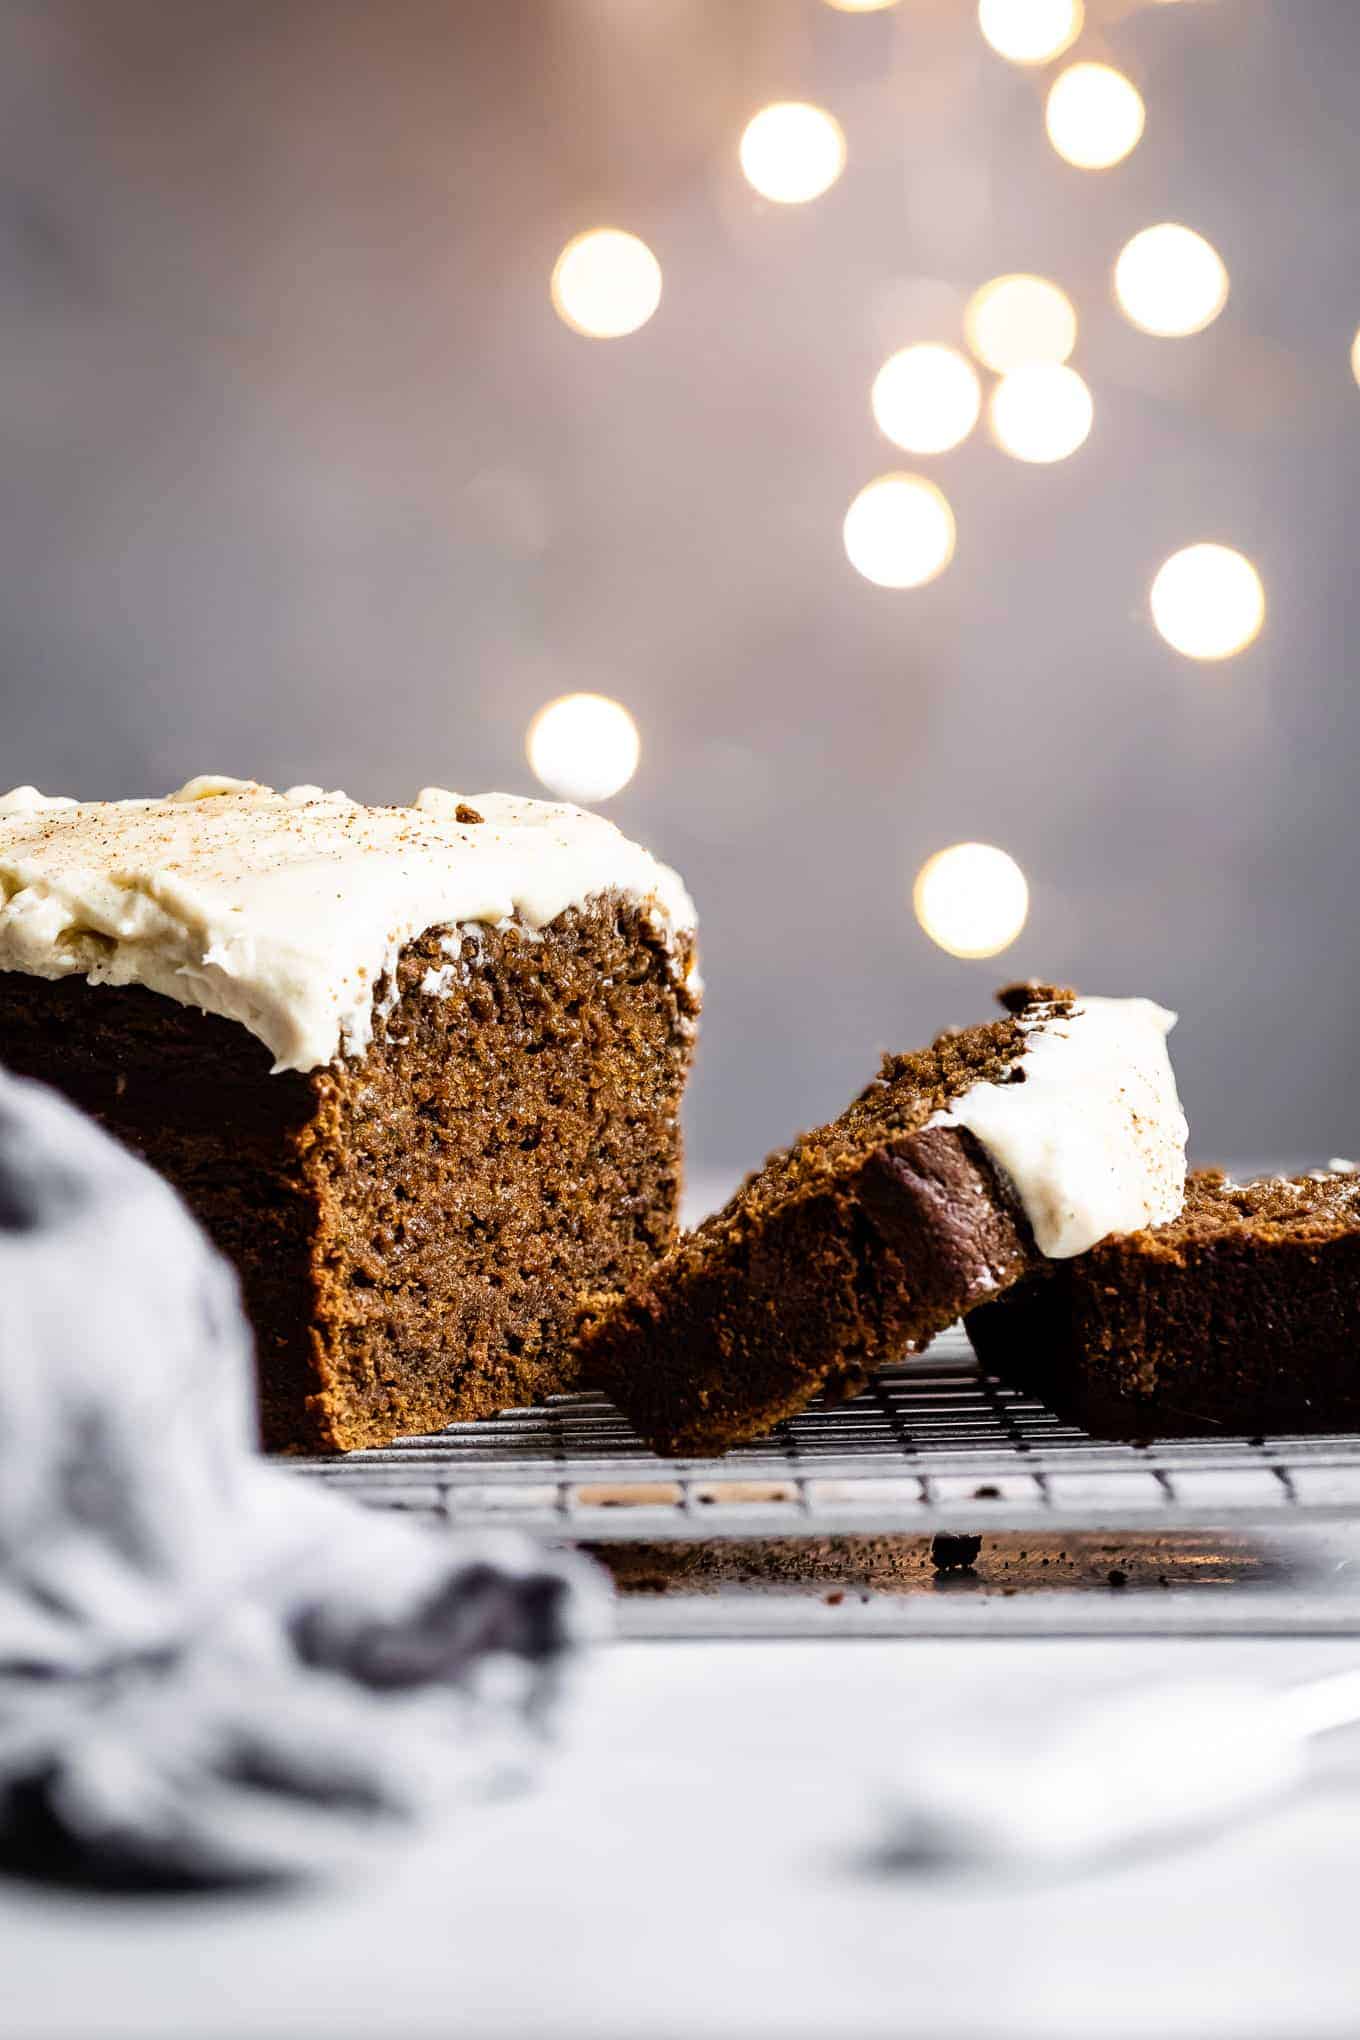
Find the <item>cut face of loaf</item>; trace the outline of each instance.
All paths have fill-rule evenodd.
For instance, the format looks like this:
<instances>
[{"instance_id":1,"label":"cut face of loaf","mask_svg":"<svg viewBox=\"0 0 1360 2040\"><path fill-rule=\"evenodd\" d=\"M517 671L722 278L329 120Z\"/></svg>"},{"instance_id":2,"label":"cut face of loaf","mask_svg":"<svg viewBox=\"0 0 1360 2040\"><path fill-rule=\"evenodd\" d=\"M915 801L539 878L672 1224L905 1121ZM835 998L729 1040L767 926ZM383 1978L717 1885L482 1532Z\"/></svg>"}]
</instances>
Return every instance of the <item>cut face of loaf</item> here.
<instances>
[{"instance_id":1,"label":"cut face of loaf","mask_svg":"<svg viewBox=\"0 0 1360 2040\"><path fill-rule=\"evenodd\" d=\"M356 1448L527 1403L577 1383L571 1336L580 1292L626 1286L674 1241L681 1158L678 1109L696 1032L690 934L668 941L637 903L614 895L562 913L545 928L432 929L402 949L394 980L376 986L372 1039L365 1051L305 1072L271 1073L271 1052L238 1022L183 1007L147 988L0 973L0 1063L52 1084L170 1178L237 1268L257 1338L264 1440L278 1449Z\"/></svg>"}]
</instances>

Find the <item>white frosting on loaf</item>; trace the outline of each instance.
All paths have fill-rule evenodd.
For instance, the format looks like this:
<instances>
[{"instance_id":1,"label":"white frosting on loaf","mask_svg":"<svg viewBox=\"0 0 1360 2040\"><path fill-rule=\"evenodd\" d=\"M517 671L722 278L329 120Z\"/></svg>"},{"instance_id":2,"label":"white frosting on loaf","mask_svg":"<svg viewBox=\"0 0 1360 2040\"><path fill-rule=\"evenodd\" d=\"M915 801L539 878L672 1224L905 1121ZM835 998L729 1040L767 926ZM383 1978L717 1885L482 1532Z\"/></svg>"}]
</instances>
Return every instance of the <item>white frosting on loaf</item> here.
<instances>
[{"instance_id":1,"label":"white frosting on loaf","mask_svg":"<svg viewBox=\"0 0 1360 2040\"><path fill-rule=\"evenodd\" d=\"M1147 999L1080 998L1068 1015L1058 1011L1019 1020L1027 1041L1011 1081L978 1083L930 1122L968 1128L1015 1187L1041 1253L1054 1260L1074 1257L1108 1235L1169 1222L1184 1208L1186 1127L1165 1039L1177 1016Z\"/></svg>"},{"instance_id":2,"label":"white frosting on loaf","mask_svg":"<svg viewBox=\"0 0 1360 2040\"><path fill-rule=\"evenodd\" d=\"M342 794L308 786L281 793L252 782L205 775L166 799L87 804L46 797L27 786L0 797L0 969L49 978L82 975L92 984L138 985L244 1025L273 1051L276 1070L309 1070L364 1050L371 1039L375 986L393 970L402 946L430 928L515 922L536 932L569 908L615 892L636 903L668 941L695 926L694 908L679 877L603 818L577 808L492 793L466 796L426 788L412 806L364 807ZM460 804L484 819L459 821Z\"/></svg>"}]
</instances>

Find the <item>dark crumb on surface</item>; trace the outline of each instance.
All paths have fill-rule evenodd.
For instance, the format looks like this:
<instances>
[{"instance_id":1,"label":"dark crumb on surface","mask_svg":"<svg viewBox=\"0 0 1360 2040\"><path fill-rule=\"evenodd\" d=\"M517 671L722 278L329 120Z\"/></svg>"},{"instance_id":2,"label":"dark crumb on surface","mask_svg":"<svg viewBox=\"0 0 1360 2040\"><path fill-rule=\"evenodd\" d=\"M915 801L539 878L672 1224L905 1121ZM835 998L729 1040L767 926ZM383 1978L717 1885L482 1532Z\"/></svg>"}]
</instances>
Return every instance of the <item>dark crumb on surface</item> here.
<instances>
[{"instance_id":1,"label":"dark crumb on surface","mask_svg":"<svg viewBox=\"0 0 1360 2040\"><path fill-rule=\"evenodd\" d=\"M939 1570L936 1541L925 1535L862 1535L734 1540L725 1538L673 1543L593 1541L585 1549L611 1574L621 1595L723 1596L738 1588L782 1597L805 1595L831 1607L862 1598L929 1596L955 1591L972 1595L1111 1593L1111 1572L1124 1575L1123 1593L1186 1588L1196 1593L1276 1587L1299 1578L1292 1561L1281 1562L1255 1538L1208 1532L1142 1533L1112 1547L1108 1536L1073 1535L1042 1548L1025 1538L1023 1559L1015 1535L1002 1532L953 1541L979 1545L975 1562Z\"/></svg>"},{"instance_id":2,"label":"dark crumb on surface","mask_svg":"<svg viewBox=\"0 0 1360 2040\"><path fill-rule=\"evenodd\" d=\"M940 1533L931 1540L931 1561L935 1571L942 1573L973 1568L981 1549L982 1541L980 1536L962 1534Z\"/></svg>"},{"instance_id":3,"label":"dark crumb on surface","mask_svg":"<svg viewBox=\"0 0 1360 2040\"><path fill-rule=\"evenodd\" d=\"M1069 1008L1077 996L1071 988L1057 987L1038 980L1016 981L999 989L996 995L998 1003L1007 1011L1014 1015L1022 1014L1028 1006L1038 1004L1050 1004L1062 1009Z\"/></svg>"},{"instance_id":4,"label":"dark crumb on surface","mask_svg":"<svg viewBox=\"0 0 1360 2040\"><path fill-rule=\"evenodd\" d=\"M824 1598L826 1605L835 1607L842 1605L845 1599L845 1593L839 1590L825 1594Z\"/></svg>"},{"instance_id":5,"label":"dark crumb on surface","mask_svg":"<svg viewBox=\"0 0 1360 2040\"><path fill-rule=\"evenodd\" d=\"M990 1484L983 1484L974 1489L974 1499L985 1500L1000 1499L1001 1491L997 1486Z\"/></svg>"},{"instance_id":6,"label":"dark crumb on surface","mask_svg":"<svg viewBox=\"0 0 1360 2040\"><path fill-rule=\"evenodd\" d=\"M1128 1579L1127 1573L1120 1568L1116 1567L1110 1569L1107 1575L1108 1584L1113 1588L1121 1588L1127 1585Z\"/></svg>"},{"instance_id":7,"label":"dark crumb on surface","mask_svg":"<svg viewBox=\"0 0 1360 2040\"><path fill-rule=\"evenodd\" d=\"M455 820L462 825L480 824L484 823L484 817L470 804L459 802L455 810Z\"/></svg>"}]
</instances>

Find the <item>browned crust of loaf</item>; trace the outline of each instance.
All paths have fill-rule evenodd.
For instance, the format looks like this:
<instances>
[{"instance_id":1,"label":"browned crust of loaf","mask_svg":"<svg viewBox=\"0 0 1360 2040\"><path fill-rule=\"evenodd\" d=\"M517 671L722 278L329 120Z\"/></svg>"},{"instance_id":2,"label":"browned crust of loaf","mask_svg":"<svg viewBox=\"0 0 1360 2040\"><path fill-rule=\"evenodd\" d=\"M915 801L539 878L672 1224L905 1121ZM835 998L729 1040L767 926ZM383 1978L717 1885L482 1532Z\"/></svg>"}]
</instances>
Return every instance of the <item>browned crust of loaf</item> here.
<instances>
[{"instance_id":1,"label":"browned crust of loaf","mask_svg":"<svg viewBox=\"0 0 1360 2040\"><path fill-rule=\"evenodd\" d=\"M1360 1172L1329 1172L1293 1177L1264 1177L1239 1185L1218 1168L1196 1169L1188 1180L1184 1208L1179 1217L1168 1224L1100 1243L1092 1252L1102 1265L1122 1259L1169 1258L1182 1262L1231 1235L1263 1245L1323 1244L1360 1226Z\"/></svg>"},{"instance_id":2,"label":"browned crust of loaf","mask_svg":"<svg viewBox=\"0 0 1360 2040\"><path fill-rule=\"evenodd\" d=\"M1020 1279L1036 1262L1036 1249L1018 1202L970 1133L926 1123L976 1082L1021 1080L1026 1037L1014 1012L1005 1020L940 1036L929 1049L885 1058L881 1073L837 1120L804 1135L744 1182L733 1198L609 1308L593 1302L582 1339L586 1376L615 1398L646 1441L665 1453L713 1452L759 1434L821 1392L837 1400L859 1391L872 1372L921 1347L972 1304ZM1075 995L1053 987L1035 987L1029 1004L1063 1007Z\"/></svg>"},{"instance_id":3,"label":"browned crust of loaf","mask_svg":"<svg viewBox=\"0 0 1360 2040\"><path fill-rule=\"evenodd\" d=\"M238 1024L181 1007L148 990L0 975L0 1062L55 1085L171 1179L238 1269L258 1342L263 1436L275 1450L351 1449L527 1403L577 1383L572 1332L579 1292L625 1285L674 1241L681 1168L679 1102L693 1047L697 1002L684 983L691 944L674 954L634 905L609 895L532 936L514 924L463 936L447 998L421 992L423 977L451 963L438 928L405 947L398 966L398 1001L364 1055L306 1074L271 1074L269 1051Z\"/></svg>"},{"instance_id":4,"label":"browned crust of loaf","mask_svg":"<svg viewBox=\"0 0 1360 2040\"><path fill-rule=\"evenodd\" d=\"M1099 1436L1129 1437L1337 1430L1360 1426L1360 1177L1272 1178L1238 1186L1216 1169L1192 1173L1182 1216L1165 1226L1110 1239L969 1315L968 1331L981 1364Z\"/></svg>"}]
</instances>

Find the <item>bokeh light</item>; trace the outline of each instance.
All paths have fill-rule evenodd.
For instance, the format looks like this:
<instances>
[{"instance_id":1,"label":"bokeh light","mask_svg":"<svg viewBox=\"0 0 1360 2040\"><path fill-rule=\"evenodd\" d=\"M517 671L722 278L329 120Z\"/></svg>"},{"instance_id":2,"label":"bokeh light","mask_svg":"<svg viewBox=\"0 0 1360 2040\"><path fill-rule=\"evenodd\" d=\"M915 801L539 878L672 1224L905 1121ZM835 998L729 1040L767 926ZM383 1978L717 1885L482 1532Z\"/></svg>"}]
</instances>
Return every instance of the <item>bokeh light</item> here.
<instances>
[{"instance_id":1,"label":"bokeh light","mask_svg":"<svg viewBox=\"0 0 1360 2040\"><path fill-rule=\"evenodd\" d=\"M1020 867L1007 852L985 843L963 842L937 852L922 865L913 886L913 905L919 925L937 945L955 957L973 959L994 956L1014 942L1026 923L1029 899L1028 885Z\"/></svg>"},{"instance_id":2,"label":"bokeh light","mask_svg":"<svg viewBox=\"0 0 1360 2040\"><path fill-rule=\"evenodd\" d=\"M976 357L1000 375L1035 361L1062 362L1072 353L1077 337L1077 315L1069 297L1059 286L1044 278L1025 274L1009 274L989 280L974 293L965 309L964 324L968 345Z\"/></svg>"},{"instance_id":3,"label":"bokeh light","mask_svg":"<svg viewBox=\"0 0 1360 2040\"><path fill-rule=\"evenodd\" d=\"M1141 95L1130 79L1113 67L1101 63L1079 62L1064 69L1051 87L1046 104L1046 128L1051 143L1059 155L1074 166L1089 169L1106 169L1125 159L1139 141L1144 131L1145 109Z\"/></svg>"},{"instance_id":4,"label":"bokeh light","mask_svg":"<svg viewBox=\"0 0 1360 2040\"><path fill-rule=\"evenodd\" d=\"M1172 647L1187 657L1204 661L1221 660L1238 654L1254 641L1263 626L1266 609L1265 590L1253 562L1234 549L1215 543L1199 543L1176 552L1163 564L1153 581L1150 593L1151 611L1157 630Z\"/></svg>"},{"instance_id":5,"label":"bokeh light","mask_svg":"<svg viewBox=\"0 0 1360 2040\"><path fill-rule=\"evenodd\" d=\"M839 178L846 161L845 138L838 122L824 109L802 102L782 102L765 107L750 120L741 138L739 153L742 171L755 190L768 199L783 204L802 204L820 196Z\"/></svg>"},{"instance_id":6,"label":"bokeh light","mask_svg":"<svg viewBox=\"0 0 1360 2040\"><path fill-rule=\"evenodd\" d=\"M634 776L640 756L640 737L632 715L620 702L591 692L562 696L546 704L534 717L526 735L526 756L537 779L550 791L567 800L586 804L607 799L621 790Z\"/></svg>"},{"instance_id":7,"label":"bokeh light","mask_svg":"<svg viewBox=\"0 0 1360 2040\"><path fill-rule=\"evenodd\" d=\"M980 412L981 388L971 362L955 349L932 343L917 343L892 355L879 371L872 388L872 409L878 426L888 438L903 449L917 453L939 453L958 445L972 429Z\"/></svg>"},{"instance_id":8,"label":"bokeh light","mask_svg":"<svg viewBox=\"0 0 1360 2040\"><path fill-rule=\"evenodd\" d=\"M662 275L659 263L647 244L630 232L608 227L589 230L574 237L559 255L551 280L552 302L562 320L580 334L594 338L616 338L635 332L652 317L661 299Z\"/></svg>"},{"instance_id":9,"label":"bokeh light","mask_svg":"<svg viewBox=\"0 0 1360 2040\"><path fill-rule=\"evenodd\" d=\"M1043 64L1057 57L1077 39L1084 24L1084 0L979 0L978 21L984 38L997 53L1012 62L1026 65Z\"/></svg>"},{"instance_id":10,"label":"bokeh light","mask_svg":"<svg viewBox=\"0 0 1360 2040\"><path fill-rule=\"evenodd\" d=\"M956 526L950 503L936 484L922 476L895 472L877 478L860 492L845 515L843 531L846 554L858 572L873 583L888 588L914 588L934 579L950 562L955 548Z\"/></svg>"},{"instance_id":11,"label":"bokeh light","mask_svg":"<svg viewBox=\"0 0 1360 2040\"><path fill-rule=\"evenodd\" d=\"M994 437L1003 450L1015 458L1032 463L1052 463L1068 457L1087 440L1093 420L1093 402L1089 388L1077 372L1063 364L1039 362L1024 365L1002 379L993 391L988 412Z\"/></svg>"},{"instance_id":12,"label":"bokeh light","mask_svg":"<svg viewBox=\"0 0 1360 2040\"><path fill-rule=\"evenodd\" d=\"M1352 342L1350 357L1352 373L1357 382L1360 383L1360 330L1358 330Z\"/></svg>"},{"instance_id":13,"label":"bokeh light","mask_svg":"<svg viewBox=\"0 0 1360 2040\"><path fill-rule=\"evenodd\" d=\"M1229 295L1229 274L1220 256L1207 240L1182 224L1164 223L1142 230L1126 244L1115 264L1114 285L1117 302L1130 321L1144 331L1160 337L1184 337L1203 330L1219 315Z\"/></svg>"},{"instance_id":14,"label":"bokeh light","mask_svg":"<svg viewBox=\"0 0 1360 2040\"><path fill-rule=\"evenodd\" d=\"M898 0L827 0L827 4L839 11L852 12L864 12L883 11L898 4Z\"/></svg>"}]
</instances>

